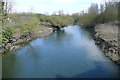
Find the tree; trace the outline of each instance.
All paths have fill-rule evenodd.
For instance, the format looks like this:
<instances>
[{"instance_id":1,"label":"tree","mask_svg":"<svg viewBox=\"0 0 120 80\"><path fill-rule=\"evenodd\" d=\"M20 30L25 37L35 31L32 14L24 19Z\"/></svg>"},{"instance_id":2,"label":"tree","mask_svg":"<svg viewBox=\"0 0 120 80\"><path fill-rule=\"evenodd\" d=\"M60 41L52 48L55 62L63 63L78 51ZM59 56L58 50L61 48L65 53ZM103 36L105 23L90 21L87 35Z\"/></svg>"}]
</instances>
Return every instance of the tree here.
<instances>
[{"instance_id":1,"label":"tree","mask_svg":"<svg viewBox=\"0 0 120 80\"><path fill-rule=\"evenodd\" d=\"M118 2L118 14L120 14L120 2ZM120 21L120 15L118 15L118 21ZM120 22L119 25L120 27Z\"/></svg>"},{"instance_id":2,"label":"tree","mask_svg":"<svg viewBox=\"0 0 120 80\"><path fill-rule=\"evenodd\" d=\"M52 13L53 16L57 15L55 11Z\"/></svg>"},{"instance_id":3,"label":"tree","mask_svg":"<svg viewBox=\"0 0 120 80\"><path fill-rule=\"evenodd\" d=\"M0 22L2 25L3 26L4 13L4 6L5 2L3 1L4 0L0 1ZM1 25L0 24L0 26L1 26Z\"/></svg>"},{"instance_id":4,"label":"tree","mask_svg":"<svg viewBox=\"0 0 120 80\"><path fill-rule=\"evenodd\" d=\"M2 31L3 19L3 13L4 9L3 11L4 7L4 3L3 0L1 0L0 3L0 45L2 42Z\"/></svg>"},{"instance_id":5,"label":"tree","mask_svg":"<svg viewBox=\"0 0 120 80\"><path fill-rule=\"evenodd\" d=\"M2 14L4 8L4 4L3 0L1 0L0 3L0 14Z\"/></svg>"},{"instance_id":6,"label":"tree","mask_svg":"<svg viewBox=\"0 0 120 80\"><path fill-rule=\"evenodd\" d=\"M7 1L9 0L4 0L3 3L3 25L4 27L7 22L9 17L8 18L8 14L10 14L12 10L13 6L13 4L12 0Z\"/></svg>"},{"instance_id":7,"label":"tree","mask_svg":"<svg viewBox=\"0 0 120 80\"><path fill-rule=\"evenodd\" d=\"M105 8L103 4L100 4L100 13L103 13L105 10Z\"/></svg>"},{"instance_id":8,"label":"tree","mask_svg":"<svg viewBox=\"0 0 120 80\"><path fill-rule=\"evenodd\" d=\"M59 10L61 11L58 11L59 15L64 15L63 10Z\"/></svg>"},{"instance_id":9,"label":"tree","mask_svg":"<svg viewBox=\"0 0 120 80\"><path fill-rule=\"evenodd\" d=\"M7 1L9 0L4 0L0 1L2 2L2 7L1 5L2 9L1 7L2 15L2 38L3 42L5 40L11 41L11 40L13 36L12 30L10 28L6 27L6 23L8 22L8 17L9 19L8 14L10 14L11 13L13 5L13 2L11 0Z\"/></svg>"},{"instance_id":10,"label":"tree","mask_svg":"<svg viewBox=\"0 0 120 80\"><path fill-rule=\"evenodd\" d=\"M73 24L78 24L80 21L80 14L79 13L76 13L72 14L72 15L74 22Z\"/></svg>"},{"instance_id":11,"label":"tree","mask_svg":"<svg viewBox=\"0 0 120 80\"><path fill-rule=\"evenodd\" d=\"M118 9L119 3L117 2L106 2L104 6L104 10L102 10L100 14L96 16L94 20L96 23L97 24L101 23L105 23L110 22L117 21L119 16L118 15L118 11L119 7ZM103 9L102 7L100 10Z\"/></svg>"},{"instance_id":12,"label":"tree","mask_svg":"<svg viewBox=\"0 0 120 80\"><path fill-rule=\"evenodd\" d=\"M32 14L34 13L34 7L31 5L29 9L29 13Z\"/></svg>"},{"instance_id":13,"label":"tree","mask_svg":"<svg viewBox=\"0 0 120 80\"><path fill-rule=\"evenodd\" d=\"M89 15L90 14L94 14L97 15L99 13L98 4L91 4L91 5L88 10Z\"/></svg>"}]
</instances>

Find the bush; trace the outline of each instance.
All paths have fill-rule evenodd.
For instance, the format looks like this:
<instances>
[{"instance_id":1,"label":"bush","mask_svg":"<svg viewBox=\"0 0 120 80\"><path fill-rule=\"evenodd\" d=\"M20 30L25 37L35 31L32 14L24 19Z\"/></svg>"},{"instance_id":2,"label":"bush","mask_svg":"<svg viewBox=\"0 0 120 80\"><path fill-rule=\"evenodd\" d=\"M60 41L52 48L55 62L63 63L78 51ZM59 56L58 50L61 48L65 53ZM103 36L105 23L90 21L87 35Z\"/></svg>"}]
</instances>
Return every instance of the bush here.
<instances>
[{"instance_id":1,"label":"bush","mask_svg":"<svg viewBox=\"0 0 120 80\"><path fill-rule=\"evenodd\" d=\"M52 24L53 27L59 27L59 28L67 26L71 24L73 24L73 18L71 16L59 15L54 15L50 16L44 15L39 15L39 17L40 21L44 22L48 22Z\"/></svg>"},{"instance_id":2,"label":"bush","mask_svg":"<svg viewBox=\"0 0 120 80\"><path fill-rule=\"evenodd\" d=\"M93 3L91 6L88 10L88 13L84 13L80 14L77 13L72 15L73 18L75 22L75 24L80 25L82 24L84 26L95 26L97 24L110 22L117 21L119 18L118 13L119 9L118 11L118 7L120 3L120 2L116 3L112 2L110 2L106 3L103 7L102 5L101 9L99 9L100 10L102 11L99 11L98 12L98 7L99 6L95 5L96 7L96 9L93 5L92 7ZM99 14L97 13L99 12Z\"/></svg>"},{"instance_id":3,"label":"bush","mask_svg":"<svg viewBox=\"0 0 120 80\"><path fill-rule=\"evenodd\" d=\"M4 28L2 34L2 40L4 41L8 40L9 42L13 37L13 31L9 28Z\"/></svg>"}]
</instances>

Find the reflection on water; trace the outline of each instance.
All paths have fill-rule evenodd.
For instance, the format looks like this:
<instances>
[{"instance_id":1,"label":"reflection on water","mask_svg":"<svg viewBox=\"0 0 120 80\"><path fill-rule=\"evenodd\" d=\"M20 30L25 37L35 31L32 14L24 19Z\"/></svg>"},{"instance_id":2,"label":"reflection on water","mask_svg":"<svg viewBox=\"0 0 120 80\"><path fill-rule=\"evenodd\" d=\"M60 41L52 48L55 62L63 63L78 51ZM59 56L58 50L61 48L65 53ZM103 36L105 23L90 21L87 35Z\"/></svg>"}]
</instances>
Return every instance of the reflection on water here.
<instances>
[{"instance_id":1,"label":"reflection on water","mask_svg":"<svg viewBox=\"0 0 120 80\"><path fill-rule=\"evenodd\" d=\"M54 32L54 33L48 36L43 38L39 38L31 42L27 45L16 51L10 52L7 54L3 56L3 77L8 78L111 78L118 77L118 66L106 57L104 55L97 47L94 43L92 37L88 34L89 33L78 26L69 26L71 27L67 27L62 30Z\"/></svg>"}]
</instances>

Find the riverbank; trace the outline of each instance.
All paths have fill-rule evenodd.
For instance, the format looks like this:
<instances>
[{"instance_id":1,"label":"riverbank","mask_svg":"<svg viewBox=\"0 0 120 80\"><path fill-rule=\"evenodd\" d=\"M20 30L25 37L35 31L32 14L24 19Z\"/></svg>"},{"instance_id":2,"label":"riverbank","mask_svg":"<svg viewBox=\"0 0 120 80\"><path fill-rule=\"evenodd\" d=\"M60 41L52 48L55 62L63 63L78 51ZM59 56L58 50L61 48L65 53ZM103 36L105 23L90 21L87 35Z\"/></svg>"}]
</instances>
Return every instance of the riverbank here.
<instances>
[{"instance_id":1,"label":"riverbank","mask_svg":"<svg viewBox=\"0 0 120 80\"><path fill-rule=\"evenodd\" d=\"M23 35L19 33L21 32L19 30L15 32L14 37L15 38L11 40L13 41L8 42L10 41L7 41L3 42L0 46L0 53L5 53L6 51L10 51L15 50L19 48L24 45L26 44L24 43L26 43L37 38L46 36L52 33L53 32L53 28L50 28L45 26L43 27L39 30L35 31L33 31L29 34L30 33L24 34Z\"/></svg>"},{"instance_id":2,"label":"riverbank","mask_svg":"<svg viewBox=\"0 0 120 80\"><path fill-rule=\"evenodd\" d=\"M112 23L107 23L105 24L100 24L96 26L95 27L95 32L94 39L96 43L101 49L105 54L107 56L113 61L117 63L118 64L120 64L119 48L118 33L118 25L116 25Z\"/></svg>"}]
</instances>

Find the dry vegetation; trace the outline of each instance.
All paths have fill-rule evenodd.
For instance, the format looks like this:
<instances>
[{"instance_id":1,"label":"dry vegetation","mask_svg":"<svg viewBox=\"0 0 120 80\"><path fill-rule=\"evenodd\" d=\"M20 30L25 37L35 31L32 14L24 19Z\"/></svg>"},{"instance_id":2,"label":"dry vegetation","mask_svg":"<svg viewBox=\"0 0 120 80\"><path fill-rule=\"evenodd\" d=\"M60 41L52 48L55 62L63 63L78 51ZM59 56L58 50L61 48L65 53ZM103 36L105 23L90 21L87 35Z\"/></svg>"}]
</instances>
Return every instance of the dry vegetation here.
<instances>
[{"instance_id":1,"label":"dry vegetation","mask_svg":"<svg viewBox=\"0 0 120 80\"><path fill-rule=\"evenodd\" d=\"M107 40L112 40L110 41L114 40L118 40L118 25L115 25L111 23L107 23L109 24L101 24L97 26L96 27L97 32L100 33L103 38Z\"/></svg>"}]
</instances>

